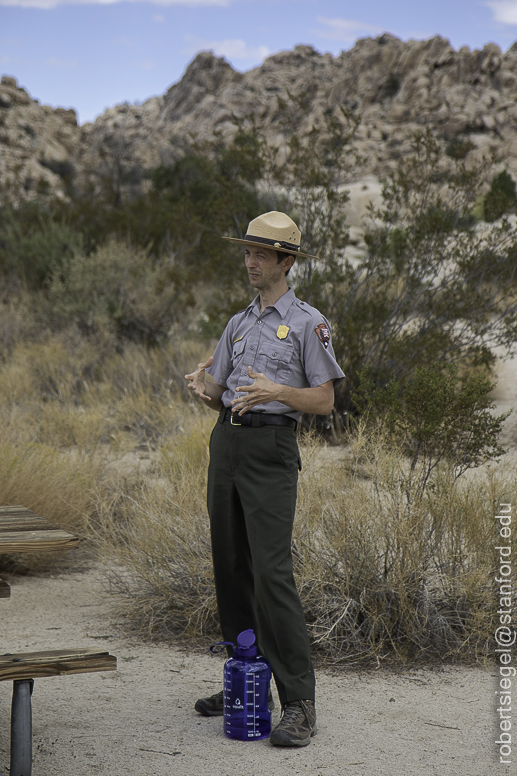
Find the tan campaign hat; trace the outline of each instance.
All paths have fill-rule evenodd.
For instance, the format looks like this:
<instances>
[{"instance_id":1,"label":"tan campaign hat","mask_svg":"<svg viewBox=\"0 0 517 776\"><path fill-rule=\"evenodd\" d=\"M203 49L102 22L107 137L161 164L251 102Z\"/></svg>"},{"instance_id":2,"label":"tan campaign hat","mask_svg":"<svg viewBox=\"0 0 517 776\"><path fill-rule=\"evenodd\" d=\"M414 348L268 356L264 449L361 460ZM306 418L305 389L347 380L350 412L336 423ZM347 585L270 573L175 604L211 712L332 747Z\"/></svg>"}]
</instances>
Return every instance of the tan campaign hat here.
<instances>
[{"instance_id":1,"label":"tan campaign hat","mask_svg":"<svg viewBox=\"0 0 517 776\"><path fill-rule=\"evenodd\" d=\"M291 253L296 256L318 259L319 257L300 252L301 233L294 221L284 213L276 211L272 211L261 215L250 222L245 237L241 239L228 237L222 238L244 245L264 246L273 249Z\"/></svg>"}]
</instances>

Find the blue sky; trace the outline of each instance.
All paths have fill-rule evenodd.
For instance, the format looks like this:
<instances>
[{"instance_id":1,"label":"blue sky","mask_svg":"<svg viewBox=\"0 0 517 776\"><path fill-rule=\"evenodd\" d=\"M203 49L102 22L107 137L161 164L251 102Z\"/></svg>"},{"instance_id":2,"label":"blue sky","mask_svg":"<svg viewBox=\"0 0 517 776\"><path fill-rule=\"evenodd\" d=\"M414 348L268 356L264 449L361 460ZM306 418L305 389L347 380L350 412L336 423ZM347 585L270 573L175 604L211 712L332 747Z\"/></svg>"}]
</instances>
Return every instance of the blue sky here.
<instances>
[{"instance_id":1,"label":"blue sky","mask_svg":"<svg viewBox=\"0 0 517 776\"><path fill-rule=\"evenodd\" d=\"M317 51L336 54L351 47L358 38L389 32L403 39L424 39L438 34L449 39L454 47L480 48L488 42L497 42L504 51L517 39L517 0L435 0L431 3L420 3L416 0L364 0L360 2L348 0L153 0L0 0L0 73L13 76L41 103L77 109L81 123L92 119L107 107L126 101L137 102L162 93L181 77L187 65L199 50L210 50L225 57L238 70L245 71L259 64L270 54L302 44L311 44Z\"/></svg>"}]
</instances>

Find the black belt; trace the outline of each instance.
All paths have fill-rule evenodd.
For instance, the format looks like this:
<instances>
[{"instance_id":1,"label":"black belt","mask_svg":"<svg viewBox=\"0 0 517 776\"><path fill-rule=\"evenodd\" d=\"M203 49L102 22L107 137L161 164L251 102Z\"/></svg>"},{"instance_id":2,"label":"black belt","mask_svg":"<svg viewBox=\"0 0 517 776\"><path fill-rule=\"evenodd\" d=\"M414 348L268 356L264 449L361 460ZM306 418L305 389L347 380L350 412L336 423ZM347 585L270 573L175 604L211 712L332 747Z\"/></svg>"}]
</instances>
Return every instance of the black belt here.
<instances>
[{"instance_id":1,"label":"black belt","mask_svg":"<svg viewBox=\"0 0 517 776\"><path fill-rule=\"evenodd\" d=\"M255 412L247 412L240 416L236 413L232 413L230 408L225 408L224 413L223 420L229 422L233 425L260 427L265 425L288 426L294 429L297 427L297 421L293 418L279 414L270 414Z\"/></svg>"}]
</instances>

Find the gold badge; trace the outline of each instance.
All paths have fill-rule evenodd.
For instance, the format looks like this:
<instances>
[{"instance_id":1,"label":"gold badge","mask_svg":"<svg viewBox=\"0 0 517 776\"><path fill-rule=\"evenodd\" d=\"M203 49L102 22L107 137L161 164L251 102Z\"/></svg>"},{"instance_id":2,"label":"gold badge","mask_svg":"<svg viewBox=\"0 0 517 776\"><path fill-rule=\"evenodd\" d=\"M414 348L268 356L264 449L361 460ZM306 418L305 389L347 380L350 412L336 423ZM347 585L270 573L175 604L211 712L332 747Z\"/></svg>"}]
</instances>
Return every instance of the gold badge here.
<instances>
[{"instance_id":1,"label":"gold badge","mask_svg":"<svg viewBox=\"0 0 517 776\"><path fill-rule=\"evenodd\" d=\"M281 340L286 338L288 334L289 330L289 327L284 325L280 325L277 330L277 338L281 339Z\"/></svg>"},{"instance_id":2,"label":"gold badge","mask_svg":"<svg viewBox=\"0 0 517 776\"><path fill-rule=\"evenodd\" d=\"M234 339L232 344L234 344L242 340L243 338L243 336L241 336Z\"/></svg>"}]
</instances>

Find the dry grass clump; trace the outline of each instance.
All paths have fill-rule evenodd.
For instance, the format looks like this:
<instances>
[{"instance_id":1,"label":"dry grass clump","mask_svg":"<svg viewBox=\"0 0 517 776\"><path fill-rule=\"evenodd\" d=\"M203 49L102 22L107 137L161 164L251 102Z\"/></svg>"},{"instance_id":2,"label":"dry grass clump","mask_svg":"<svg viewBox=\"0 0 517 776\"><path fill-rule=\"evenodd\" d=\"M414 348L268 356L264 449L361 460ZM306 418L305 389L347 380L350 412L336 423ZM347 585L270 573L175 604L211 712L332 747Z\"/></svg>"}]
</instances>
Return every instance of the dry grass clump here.
<instances>
[{"instance_id":1,"label":"dry grass clump","mask_svg":"<svg viewBox=\"0 0 517 776\"><path fill-rule=\"evenodd\" d=\"M308 449L313 460L301 477L298 520L295 531L295 553L298 581L314 646L327 659L335 661L394 658L403 661L422 658L473 659L489 653L496 614L493 583L496 537L494 516L497 503L516 497L517 481L497 465L471 480L454 482L453 474L443 467L422 499L417 499L422 472L410 470L403 455L379 433L361 430L343 461L321 461L312 446Z\"/></svg>"},{"instance_id":2,"label":"dry grass clump","mask_svg":"<svg viewBox=\"0 0 517 776\"><path fill-rule=\"evenodd\" d=\"M0 504L5 505L22 505L45 517L57 525L87 539L87 516L92 510L92 492L102 473L102 459L82 454L63 454L50 447L36 443L16 444L8 443L0 446ZM54 565L60 556L55 553L38 553L26 555L0 556L0 567L5 571L29 571Z\"/></svg>"},{"instance_id":3,"label":"dry grass clump","mask_svg":"<svg viewBox=\"0 0 517 776\"><path fill-rule=\"evenodd\" d=\"M312 437L303 439L298 509L293 541L295 571L315 652L327 662L393 659L400 661L435 658L471 660L487 654L493 633L494 504L515 495L517 488L497 465L475 480L455 483L449 472L443 468L425 497L417 501L423 472L409 470L403 454L376 432L361 430L346 451L326 447ZM114 589L121 594L120 610L142 634L189 639L190 644L219 637L205 500L208 434L216 417L202 412L192 414L187 432L161 448L156 479L117 483L110 502L98 501L100 520L96 528L105 558L109 561Z\"/></svg>"},{"instance_id":4,"label":"dry grass clump","mask_svg":"<svg viewBox=\"0 0 517 776\"><path fill-rule=\"evenodd\" d=\"M91 453L100 445L109 445L112 451L127 452L139 444L151 445L174 431L181 423L186 396L182 369L191 367L193 360L206 357L207 346L185 342L180 338L164 347L151 349L134 343L126 345L122 353L113 348L110 343L93 342L70 333L66 335L49 336L45 341L36 343L18 343L0 371L0 418L5 438L15 442L36 442L61 450L77 449Z\"/></svg>"},{"instance_id":5,"label":"dry grass clump","mask_svg":"<svg viewBox=\"0 0 517 776\"><path fill-rule=\"evenodd\" d=\"M185 416L190 414L182 370L188 371L193 361L207 357L207 346L185 342L181 337L165 346L152 348L130 343L123 349L115 348L110 340L93 342L70 330L58 335L47 334L38 341L12 341L10 352L4 351L0 380L0 504L21 504L82 536L94 510L94 494L105 489L124 455L145 450L147 454L181 431ZM28 555L22 558L24 568L41 566L41 558Z\"/></svg>"},{"instance_id":6,"label":"dry grass clump","mask_svg":"<svg viewBox=\"0 0 517 776\"><path fill-rule=\"evenodd\" d=\"M142 634L151 637L174 634L195 642L217 632L217 625L210 543L206 511L206 480L209 435L216 417L202 411L187 413L183 420L185 430L161 446L153 471L154 477L123 479L111 483L108 500L105 493L98 494L96 514L89 530L96 538L98 548L108 567L108 574L113 590L119 594L119 613Z\"/></svg>"}]
</instances>

